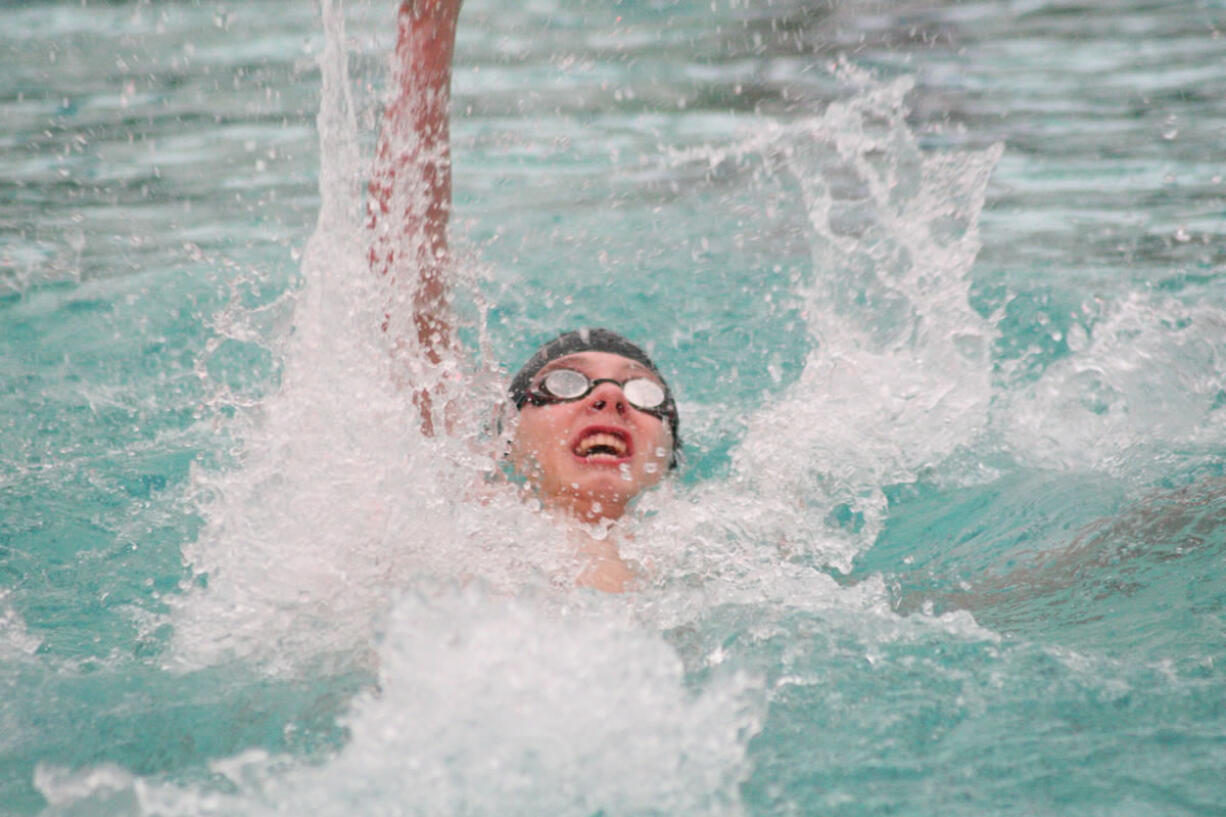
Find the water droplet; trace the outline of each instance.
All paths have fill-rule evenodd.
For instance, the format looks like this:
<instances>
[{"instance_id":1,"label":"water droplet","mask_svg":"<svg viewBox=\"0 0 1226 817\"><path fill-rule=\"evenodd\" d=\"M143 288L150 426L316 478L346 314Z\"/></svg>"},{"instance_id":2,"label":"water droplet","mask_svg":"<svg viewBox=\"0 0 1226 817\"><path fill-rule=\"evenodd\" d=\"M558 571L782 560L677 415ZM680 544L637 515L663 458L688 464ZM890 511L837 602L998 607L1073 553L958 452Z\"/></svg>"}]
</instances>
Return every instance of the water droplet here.
<instances>
[{"instance_id":1,"label":"water droplet","mask_svg":"<svg viewBox=\"0 0 1226 817\"><path fill-rule=\"evenodd\" d=\"M1068 345L1071 351L1076 352L1080 351L1088 345L1088 336L1084 328L1079 324L1073 324L1068 331Z\"/></svg>"}]
</instances>

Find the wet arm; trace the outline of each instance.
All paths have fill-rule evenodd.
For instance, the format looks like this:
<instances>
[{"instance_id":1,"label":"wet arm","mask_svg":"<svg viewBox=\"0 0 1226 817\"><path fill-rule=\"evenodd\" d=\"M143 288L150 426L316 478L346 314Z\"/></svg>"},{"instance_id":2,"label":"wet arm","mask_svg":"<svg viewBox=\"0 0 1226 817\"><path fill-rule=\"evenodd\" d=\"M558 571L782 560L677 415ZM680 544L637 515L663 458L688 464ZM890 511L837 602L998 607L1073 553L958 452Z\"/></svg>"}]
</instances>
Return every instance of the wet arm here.
<instances>
[{"instance_id":1,"label":"wet arm","mask_svg":"<svg viewBox=\"0 0 1226 817\"><path fill-rule=\"evenodd\" d=\"M369 191L368 212L371 240L369 260L373 271L386 279L391 292L389 311L384 316L384 330L397 334L395 308L411 310L412 328L403 332L416 338L419 354L432 364L438 364L453 345L446 276L448 263L447 226L451 205L451 176L449 128L451 66L460 0L407 0L399 5L392 101L384 111ZM429 398L421 395L423 417L429 432ZM404 346L406 338L394 337L396 346Z\"/></svg>"}]
</instances>

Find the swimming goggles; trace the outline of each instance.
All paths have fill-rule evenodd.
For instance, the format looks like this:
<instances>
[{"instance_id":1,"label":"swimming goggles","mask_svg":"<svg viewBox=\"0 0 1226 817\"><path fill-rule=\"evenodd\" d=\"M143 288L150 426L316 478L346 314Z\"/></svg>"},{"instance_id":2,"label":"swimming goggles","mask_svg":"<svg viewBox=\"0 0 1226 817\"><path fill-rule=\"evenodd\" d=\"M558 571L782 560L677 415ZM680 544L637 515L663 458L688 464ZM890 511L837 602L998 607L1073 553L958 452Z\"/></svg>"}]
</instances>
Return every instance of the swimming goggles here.
<instances>
[{"instance_id":1,"label":"swimming goggles","mask_svg":"<svg viewBox=\"0 0 1226 817\"><path fill-rule=\"evenodd\" d=\"M658 415L667 413L668 394L665 388L657 382L648 378L636 377L622 381L606 378L592 380L580 371L566 368L558 368L550 371L534 386L528 391L527 400L536 406L555 403L576 401L585 397L592 392L597 385L608 382L619 386L630 404L641 411Z\"/></svg>"}]
</instances>

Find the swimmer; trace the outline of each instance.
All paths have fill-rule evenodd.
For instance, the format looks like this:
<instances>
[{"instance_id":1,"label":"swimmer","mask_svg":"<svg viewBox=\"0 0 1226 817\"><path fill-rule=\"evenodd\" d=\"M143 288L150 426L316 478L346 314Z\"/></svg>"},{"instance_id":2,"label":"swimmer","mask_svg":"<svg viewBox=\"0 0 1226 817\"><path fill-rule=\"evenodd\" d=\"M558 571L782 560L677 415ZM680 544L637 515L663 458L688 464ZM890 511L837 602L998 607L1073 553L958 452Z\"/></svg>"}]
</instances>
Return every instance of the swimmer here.
<instances>
[{"instance_id":1,"label":"swimmer","mask_svg":"<svg viewBox=\"0 0 1226 817\"><path fill-rule=\"evenodd\" d=\"M519 412L509 457L544 509L580 523L607 525L621 518L637 495L660 482L677 464L680 445L676 404L668 385L648 355L631 341L606 329L583 329L562 334L542 346L515 375L509 389L510 404ZM406 0L399 5L393 81L394 97L383 114L368 204L371 268L386 279L391 291L405 293L412 322L403 333L415 335L421 364L438 365L456 345L449 309L446 275L449 259L446 231L451 205L449 122L451 66L460 0ZM580 548L588 562L577 583L609 591L622 591L634 580L609 537L587 541ZM415 395L427 436L435 432L430 392L420 391ZM385 315L384 329L397 339L394 304ZM401 351L409 344L393 342Z\"/></svg>"}]
</instances>

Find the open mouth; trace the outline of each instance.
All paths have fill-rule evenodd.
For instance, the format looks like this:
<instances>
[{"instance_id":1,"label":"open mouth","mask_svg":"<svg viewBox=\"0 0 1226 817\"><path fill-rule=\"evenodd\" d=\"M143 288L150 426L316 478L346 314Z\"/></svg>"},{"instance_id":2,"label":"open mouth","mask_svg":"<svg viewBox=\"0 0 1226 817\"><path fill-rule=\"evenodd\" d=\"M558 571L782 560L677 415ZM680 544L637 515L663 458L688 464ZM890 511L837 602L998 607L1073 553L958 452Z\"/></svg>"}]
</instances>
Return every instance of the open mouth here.
<instances>
[{"instance_id":1,"label":"open mouth","mask_svg":"<svg viewBox=\"0 0 1226 817\"><path fill-rule=\"evenodd\" d=\"M601 427L587 429L582 432L572 448L573 453L582 459L592 462L619 462L629 457L631 452L629 436L621 430Z\"/></svg>"}]
</instances>

